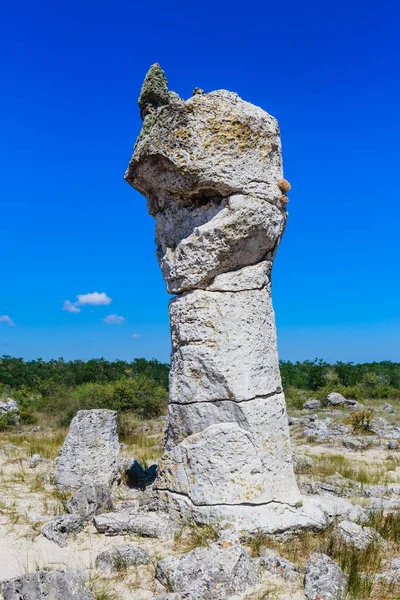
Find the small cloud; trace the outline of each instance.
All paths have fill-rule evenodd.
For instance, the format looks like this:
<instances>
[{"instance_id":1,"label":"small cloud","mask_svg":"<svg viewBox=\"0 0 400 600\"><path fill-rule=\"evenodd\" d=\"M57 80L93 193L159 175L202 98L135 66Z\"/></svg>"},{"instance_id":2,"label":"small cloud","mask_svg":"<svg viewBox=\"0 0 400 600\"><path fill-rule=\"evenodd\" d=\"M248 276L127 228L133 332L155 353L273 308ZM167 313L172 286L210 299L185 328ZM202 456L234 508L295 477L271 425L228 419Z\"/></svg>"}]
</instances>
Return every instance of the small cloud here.
<instances>
[{"instance_id":1,"label":"small cloud","mask_svg":"<svg viewBox=\"0 0 400 600\"><path fill-rule=\"evenodd\" d=\"M125 317L117 315L118 314L112 314L107 316L102 320L107 324L120 324L124 322L125 321Z\"/></svg>"},{"instance_id":2,"label":"small cloud","mask_svg":"<svg viewBox=\"0 0 400 600\"><path fill-rule=\"evenodd\" d=\"M139 338L141 336L137 333L133 333L131 337L135 339Z\"/></svg>"},{"instance_id":3,"label":"small cloud","mask_svg":"<svg viewBox=\"0 0 400 600\"><path fill-rule=\"evenodd\" d=\"M94 306L105 306L109 305L113 300L109 297L108 297L106 293L102 292L103 293L94 292L92 293L76 295L78 300L75 304L77 306L91 305Z\"/></svg>"},{"instance_id":4,"label":"small cloud","mask_svg":"<svg viewBox=\"0 0 400 600\"><path fill-rule=\"evenodd\" d=\"M7 315L0 315L0 323L2 322L7 324L12 327L13 327L15 326L15 322Z\"/></svg>"},{"instance_id":5,"label":"small cloud","mask_svg":"<svg viewBox=\"0 0 400 600\"><path fill-rule=\"evenodd\" d=\"M65 300L63 305L63 309L61 310L66 311L72 313L77 313L81 312L81 309L79 308L69 300Z\"/></svg>"},{"instance_id":6,"label":"small cloud","mask_svg":"<svg viewBox=\"0 0 400 600\"><path fill-rule=\"evenodd\" d=\"M110 304L113 300L104 292L101 293L95 292L92 293L76 295L77 299L76 303L69 300L65 300L63 306L63 310L72 313L77 313L82 311L79 307L84 306L106 306Z\"/></svg>"}]
</instances>

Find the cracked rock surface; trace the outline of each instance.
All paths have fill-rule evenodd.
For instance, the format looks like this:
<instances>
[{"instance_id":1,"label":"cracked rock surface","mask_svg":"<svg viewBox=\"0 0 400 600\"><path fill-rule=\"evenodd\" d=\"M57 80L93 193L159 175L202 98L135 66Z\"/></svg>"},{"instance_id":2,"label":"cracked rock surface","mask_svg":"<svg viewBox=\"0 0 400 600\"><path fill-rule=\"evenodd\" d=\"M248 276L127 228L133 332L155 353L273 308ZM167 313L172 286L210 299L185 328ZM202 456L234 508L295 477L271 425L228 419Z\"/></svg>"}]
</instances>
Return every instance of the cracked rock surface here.
<instances>
[{"instance_id":1,"label":"cracked rock surface","mask_svg":"<svg viewBox=\"0 0 400 600\"><path fill-rule=\"evenodd\" d=\"M186 102L170 92L169 102L152 108L147 114L124 178L147 198L149 211L156 221L157 257L169 292L174 295L169 308L172 339L169 420L166 450L160 462L156 487L174 503L180 498L186 505L204 508L208 516L211 507L241 507L250 508L273 503L291 507L294 512L301 501L293 470L285 402L282 390L277 351L275 319L271 295L271 267L287 221L286 198L282 190L291 187L283 179L280 132L275 118L229 91L219 90L209 93L197 93Z\"/></svg>"}]
</instances>

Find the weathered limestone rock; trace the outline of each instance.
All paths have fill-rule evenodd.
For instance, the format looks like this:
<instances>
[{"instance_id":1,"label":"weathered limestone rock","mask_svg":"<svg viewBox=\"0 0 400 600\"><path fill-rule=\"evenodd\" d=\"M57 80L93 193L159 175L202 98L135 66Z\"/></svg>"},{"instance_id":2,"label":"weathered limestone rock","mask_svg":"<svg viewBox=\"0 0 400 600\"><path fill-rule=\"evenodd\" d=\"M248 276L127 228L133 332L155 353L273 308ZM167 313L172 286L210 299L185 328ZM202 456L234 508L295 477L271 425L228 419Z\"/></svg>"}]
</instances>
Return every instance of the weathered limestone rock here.
<instances>
[{"instance_id":1,"label":"weathered limestone rock","mask_svg":"<svg viewBox=\"0 0 400 600\"><path fill-rule=\"evenodd\" d=\"M0 594L6 600L54 600L58 599L67 600L94 600L95 596L86 586L82 575L74 571L67 569L58 569L54 570L45 570L39 571L4 581L0 585Z\"/></svg>"},{"instance_id":2,"label":"weathered limestone rock","mask_svg":"<svg viewBox=\"0 0 400 600\"><path fill-rule=\"evenodd\" d=\"M113 509L113 504L109 488L104 485L98 485L90 484L82 487L75 493L67 504L67 509L70 513L79 515L82 519L87 520L95 515Z\"/></svg>"},{"instance_id":3,"label":"weathered limestone rock","mask_svg":"<svg viewBox=\"0 0 400 600\"><path fill-rule=\"evenodd\" d=\"M0 398L0 416L1 416L9 412L19 413L19 410L17 402L11 398L3 399Z\"/></svg>"},{"instance_id":4,"label":"weathered limestone rock","mask_svg":"<svg viewBox=\"0 0 400 600\"><path fill-rule=\"evenodd\" d=\"M172 346L168 437L155 484L168 508L183 513L190 512L204 522L217 519L233 520L243 528L257 529L261 521L268 529L275 527L284 531L287 525L320 527L325 517L316 503L306 502L304 506L294 477L286 411L277 356L275 319L271 296L271 267L287 221L286 194L291 185L283 179L280 135L277 121L262 109L240 99L236 94L221 89L207 94L197 91L186 103L175 94L166 95L166 81L157 64L148 73L143 90L153 86L157 96L144 113L142 100L140 106L144 120L125 178L136 189L147 197L149 212L156 220L157 257L169 292L176 295L170 304Z\"/></svg>"},{"instance_id":5,"label":"weathered limestone rock","mask_svg":"<svg viewBox=\"0 0 400 600\"><path fill-rule=\"evenodd\" d=\"M151 557L145 548L132 543L112 547L106 549L97 555L95 564L97 569L104 571L121 571L132 565L147 564L151 562Z\"/></svg>"},{"instance_id":6,"label":"weathered limestone rock","mask_svg":"<svg viewBox=\"0 0 400 600\"><path fill-rule=\"evenodd\" d=\"M156 576L161 584L169 588L172 592L189 593L194 600L220 600L228 598L235 594L240 594L260 583L256 565L238 543L231 543L224 540L205 548L196 548L183 556L170 556L158 562L156 572Z\"/></svg>"},{"instance_id":7,"label":"weathered limestone rock","mask_svg":"<svg viewBox=\"0 0 400 600\"><path fill-rule=\"evenodd\" d=\"M131 533L140 535L144 537L150 537L162 539L168 539L173 538L177 530L176 524L166 515L149 512L145 513L134 514L127 512L114 512L112 513L106 513L99 515L94 518L93 522L98 532L109 536L118 535L123 535Z\"/></svg>"},{"instance_id":8,"label":"weathered limestone rock","mask_svg":"<svg viewBox=\"0 0 400 600\"><path fill-rule=\"evenodd\" d=\"M343 600L347 589L347 577L336 563L325 554L313 553L310 557L307 563L305 581L305 594L309 600Z\"/></svg>"},{"instance_id":9,"label":"weathered limestone rock","mask_svg":"<svg viewBox=\"0 0 400 600\"><path fill-rule=\"evenodd\" d=\"M43 525L41 531L42 535L62 548L68 546L68 534L77 532L83 529L85 521L79 514L64 514L55 517Z\"/></svg>"},{"instance_id":10,"label":"weathered limestone rock","mask_svg":"<svg viewBox=\"0 0 400 600\"><path fill-rule=\"evenodd\" d=\"M110 485L119 477L119 445L117 432L116 413L113 411L100 409L102 410L80 410L72 421L69 431L61 451L61 455L58 464L56 476L57 485L67 488L76 489L88 484L99 484Z\"/></svg>"},{"instance_id":11,"label":"weathered limestone rock","mask_svg":"<svg viewBox=\"0 0 400 600\"><path fill-rule=\"evenodd\" d=\"M351 521L341 521L334 529L332 532L333 539L339 544L346 546L352 547L358 550L365 550L370 544L385 545L385 541L376 530L370 527L363 527Z\"/></svg>"},{"instance_id":12,"label":"weathered limestone rock","mask_svg":"<svg viewBox=\"0 0 400 600\"><path fill-rule=\"evenodd\" d=\"M286 559L282 557L272 549L267 548L259 559L254 559L259 569L281 577L287 581L296 581L302 573L302 569Z\"/></svg>"}]
</instances>

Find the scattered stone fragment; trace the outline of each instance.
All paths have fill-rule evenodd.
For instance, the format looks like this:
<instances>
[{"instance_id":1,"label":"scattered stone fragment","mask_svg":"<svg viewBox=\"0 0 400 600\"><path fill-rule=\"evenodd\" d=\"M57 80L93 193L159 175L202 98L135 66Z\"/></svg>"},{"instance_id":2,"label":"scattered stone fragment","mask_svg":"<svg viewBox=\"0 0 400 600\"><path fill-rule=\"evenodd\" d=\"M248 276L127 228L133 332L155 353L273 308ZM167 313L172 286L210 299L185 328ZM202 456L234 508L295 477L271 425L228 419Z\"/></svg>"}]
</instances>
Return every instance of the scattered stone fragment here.
<instances>
[{"instance_id":1,"label":"scattered stone fragment","mask_svg":"<svg viewBox=\"0 0 400 600\"><path fill-rule=\"evenodd\" d=\"M325 515L326 521L328 524L333 522L338 518L356 522L365 522L368 518L367 512L359 505L353 504L344 498L324 494L316 497L318 503Z\"/></svg>"},{"instance_id":2,"label":"scattered stone fragment","mask_svg":"<svg viewBox=\"0 0 400 600\"><path fill-rule=\"evenodd\" d=\"M347 584L347 577L336 563L325 554L313 553L310 557L307 564L305 580L305 594L309 600L342 600L346 594Z\"/></svg>"},{"instance_id":3,"label":"scattered stone fragment","mask_svg":"<svg viewBox=\"0 0 400 600\"><path fill-rule=\"evenodd\" d=\"M379 439L375 436L369 435L362 436L345 436L342 440L342 445L351 450L358 451L367 449L375 445L380 445Z\"/></svg>"},{"instance_id":4,"label":"scattered stone fragment","mask_svg":"<svg viewBox=\"0 0 400 600\"><path fill-rule=\"evenodd\" d=\"M372 528L368 527L363 527L351 521L341 521L334 529L332 532L332 537L337 543L356 548L358 550L363 550L373 543L384 546L385 542L378 532Z\"/></svg>"},{"instance_id":5,"label":"scattered stone fragment","mask_svg":"<svg viewBox=\"0 0 400 600\"><path fill-rule=\"evenodd\" d=\"M282 557L272 549L266 549L262 557L258 559L255 559L257 565L262 569L272 574L277 575L288 581L297 581L302 571L301 569L288 560Z\"/></svg>"},{"instance_id":6,"label":"scattered stone fragment","mask_svg":"<svg viewBox=\"0 0 400 600\"><path fill-rule=\"evenodd\" d=\"M170 556L157 563L156 577L160 583L174 592L191 594L194 600L221 600L235 594L240 594L260 583L256 565L244 551L238 543L229 543L225 539L206 548L201 547L181 556Z\"/></svg>"},{"instance_id":7,"label":"scattered stone fragment","mask_svg":"<svg viewBox=\"0 0 400 600\"><path fill-rule=\"evenodd\" d=\"M398 442L393 440L393 441L388 442L388 449L391 450L396 450L398 447Z\"/></svg>"},{"instance_id":8,"label":"scattered stone fragment","mask_svg":"<svg viewBox=\"0 0 400 600\"><path fill-rule=\"evenodd\" d=\"M346 400L346 399L342 394L335 392L333 392L327 395L327 404L331 406L339 406L345 404Z\"/></svg>"},{"instance_id":9,"label":"scattered stone fragment","mask_svg":"<svg viewBox=\"0 0 400 600\"><path fill-rule=\"evenodd\" d=\"M394 411L393 406L389 403L384 403L382 406L382 410L392 413Z\"/></svg>"},{"instance_id":10,"label":"scattered stone fragment","mask_svg":"<svg viewBox=\"0 0 400 600\"><path fill-rule=\"evenodd\" d=\"M176 593L165 593L167 594L162 594L152 598L151 600L194 600L194 597L189 593L182 593L184 594Z\"/></svg>"},{"instance_id":11,"label":"scattered stone fragment","mask_svg":"<svg viewBox=\"0 0 400 600\"><path fill-rule=\"evenodd\" d=\"M33 454L28 460L28 467L32 469L36 468L39 464L48 462L46 459L42 458L40 454Z\"/></svg>"},{"instance_id":12,"label":"scattered stone fragment","mask_svg":"<svg viewBox=\"0 0 400 600\"><path fill-rule=\"evenodd\" d=\"M4 399L0 399L0 416L4 415L5 413L12 412L18 413L19 411L18 405L16 401L10 398Z\"/></svg>"},{"instance_id":13,"label":"scattered stone fragment","mask_svg":"<svg viewBox=\"0 0 400 600\"><path fill-rule=\"evenodd\" d=\"M55 517L43 525L41 532L46 538L62 547L66 547L68 544L68 534L80 531L83 527L85 522L78 514L65 514L60 516Z\"/></svg>"},{"instance_id":14,"label":"scattered stone fragment","mask_svg":"<svg viewBox=\"0 0 400 600\"><path fill-rule=\"evenodd\" d=\"M113 411L100 409L102 410L80 410L72 421L62 449L57 468L56 477L57 484L66 488L77 489L87 484L99 484L110 485L119 477L119 445L117 431L117 414Z\"/></svg>"},{"instance_id":15,"label":"scattered stone fragment","mask_svg":"<svg viewBox=\"0 0 400 600\"><path fill-rule=\"evenodd\" d=\"M312 410L316 410L322 407L322 404L320 400L310 398L304 403L303 408L303 409Z\"/></svg>"},{"instance_id":16,"label":"scattered stone fragment","mask_svg":"<svg viewBox=\"0 0 400 600\"><path fill-rule=\"evenodd\" d=\"M101 552L96 559L96 568L103 571L121 571L132 565L147 564L151 562L151 557L145 548L132 543L126 544L109 548Z\"/></svg>"},{"instance_id":17,"label":"scattered stone fragment","mask_svg":"<svg viewBox=\"0 0 400 600\"><path fill-rule=\"evenodd\" d=\"M67 509L69 513L79 515L82 519L87 520L95 515L113 509L113 504L109 488L107 486L99 484L89 484L82 487L75 493L67 504Z\"/></svg>"},{"instance_id":18,"label":"scattered stone fragment","mask_svg":"<svg viewBox=\"0 0 400 600\"><path fill-rule=\"evenodd\" d=\"M319 481L312 478L304 479L301 482L301 492L309 494L327 494L342 497L349 497L360 496L362 493L361 485L358 483L344 477L338 473L335 473L334 475L327 477L324 482Z\"/></svg>"},{"instance_id":19,"label":"scattered stone fragment","mask_svg":"<svg viewBox=\"0 0 400 600\"><path fill-rule=\"evenodd\" d=\"M148 513L132 515L132 514L114 512L112 513L105 513L94 517L94 524L98 532L108 535L122 535L131 533L141 535L145 537L150 537L162 539L171 539L175 534L177 530L177 525L165 514Z\"/></svg>"},{"instance_id":20,"label":"scattered stone fragment","mask_svg":"<svg viewBox=\"0 0 400 600\"><path fill-rule=\"evenodd\" d=\"M387 566L385 572L377 574L376 579L390 585L400 585L400 557L396 557L391 560Z\"/></svg>"},{"instance_id":21,"label":"scattered stone fragment","mask_svg":"<svg viewBox=\"0 0 400 600\"><path fill-rule=\"evenodd\" d=\"M83 577L80 573L67 569L57 569L55 570L45 570L39 571L4 581L0 584L0 590L5 600L94 600L96 596L87 588Z\"/></svg>"}]
</instances>

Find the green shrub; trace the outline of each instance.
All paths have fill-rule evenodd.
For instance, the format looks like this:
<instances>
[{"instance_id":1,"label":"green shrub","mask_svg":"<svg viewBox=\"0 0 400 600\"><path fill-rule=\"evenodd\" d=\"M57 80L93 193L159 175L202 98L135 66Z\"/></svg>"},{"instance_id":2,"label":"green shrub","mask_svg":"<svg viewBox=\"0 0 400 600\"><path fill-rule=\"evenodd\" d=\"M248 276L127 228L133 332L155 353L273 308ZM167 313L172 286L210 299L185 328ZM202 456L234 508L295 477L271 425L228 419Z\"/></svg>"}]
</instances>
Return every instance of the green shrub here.
<instances>
[{"instance_id":1,"label":"green shrub","mask_svg":"<svg viewBox=\"0 0 400 600\"><path fill-rule=\"evenodd\" d=\"M19 422L18 417L18 413L14 411L6 412L6 413L0 417L0 431L7 431L15 429L18 426Z\"/></svg>"},{"instance_id":2,"label":"green shrub","mask_svg":"<svg viewBox=\"0 0 400 600\"><path fill-rule=\"evenodd\" d=\"M137 375L129 378L123 378L111 383L87 383L77 387L70 395L67 400L54 398L51 404L52 411L56 411L59 415L59 424L64 427L68 426L78 410L109 409L119 412L131 411L143 418L150 418L162 415L167 405L168 394L166 390L152 379L142 375Z\"/></svg>"},{"instance_id":3,"label":"green shrub","mask_svg":"<svg viewBox=\"0 0 400 600\"><path fill-rule=\"evenodd\" d=\"M354 431L360 433L370 433L370 427L373 414L371 409L367 409L365 410L352 412L346 420L346 423L352 426Z\"/></svg>"},{"instance_id":4,"label":"green shrub","mask_svg":"<svg viewBox=\"0 0 400 600\"><path fill-rule=\"evenodd\" d=\"M38 421L37 417L34 415L30 409L20 408L19 412L21 425L22 424L27 425L33 425L37 423Z\"/></svg>"}]
</instances>

